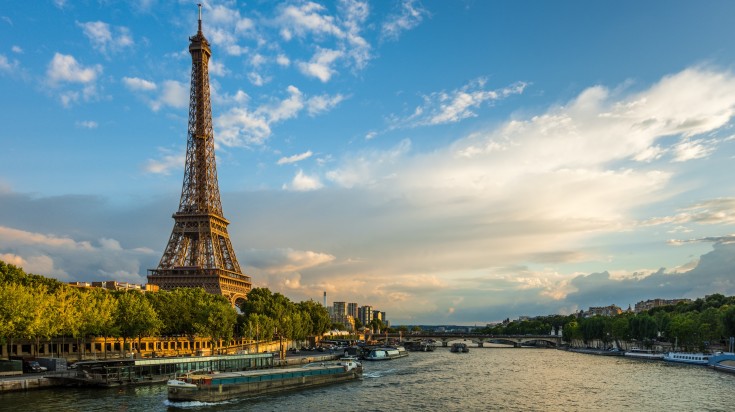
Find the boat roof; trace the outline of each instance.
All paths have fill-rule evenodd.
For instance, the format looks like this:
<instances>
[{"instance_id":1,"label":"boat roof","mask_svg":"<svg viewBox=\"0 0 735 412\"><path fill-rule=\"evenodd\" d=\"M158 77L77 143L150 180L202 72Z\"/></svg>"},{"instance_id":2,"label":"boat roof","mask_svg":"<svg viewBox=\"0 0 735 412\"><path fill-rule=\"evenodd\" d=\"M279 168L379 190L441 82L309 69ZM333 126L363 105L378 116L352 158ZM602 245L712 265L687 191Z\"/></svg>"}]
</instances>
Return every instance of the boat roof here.
<instances>
[{"instance_id":1,"label":"boat roof","mask_svg":"<svg viewBox=\"0 0 735 412\"><path fill-rule=\"evenodd\" d=\"M194 372L184 375L189 378L196 379L208 378L211 379L219 379L237 377L245 377L260 376L276 374L302 372L305 368L312 369L325 369L323 370L338 368L342 370L343 366L333 363L325 365L308 365L305 367L298 367L278 368L228 372L218 373L198 373Z\"/></svg>"},{"instance_id":2,"label":"boat roof","mask_svg":"<svg viewBox=\"0 0 735 412\"><path fill-rule=\"evenodd\" d=\"M261 358L270 358L274 356L272 353L255 353L253 354L215 355L211 356L192 356L170 357L135 359L115 359L103 360L83 361L75 362L79 366L110 366L121 365L132 366L153 365L178 364L213 361Z\"/></svg>"}]
</instances>

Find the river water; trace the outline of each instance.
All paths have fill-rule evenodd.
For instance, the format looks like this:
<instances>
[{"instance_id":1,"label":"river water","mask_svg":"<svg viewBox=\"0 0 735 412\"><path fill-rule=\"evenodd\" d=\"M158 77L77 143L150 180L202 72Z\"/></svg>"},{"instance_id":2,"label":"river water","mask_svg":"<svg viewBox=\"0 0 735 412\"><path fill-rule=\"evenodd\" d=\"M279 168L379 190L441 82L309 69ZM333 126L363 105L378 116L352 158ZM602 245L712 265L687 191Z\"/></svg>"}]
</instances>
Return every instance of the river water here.
<instances>
[{"instance_id":1,"label":"river water","mask_svg":"<svg viewBox=\"0 0 735 412\"><path fill-rule=\"evenodd\" d=\"M735 376L702 367L581 354L548 349L512 348L471 348L467 354L452 353L446 348L438 348L434 353L412 352L409 357L384 362L364 362L363 380L284 394L212 404L172 404L167 401L165 385L120 388L114 389L64 388L0 394L0 410L25 411L178 411L417 411L422 410L445 411L668 411L735 411Z\"/></svg>"}]
</instances>

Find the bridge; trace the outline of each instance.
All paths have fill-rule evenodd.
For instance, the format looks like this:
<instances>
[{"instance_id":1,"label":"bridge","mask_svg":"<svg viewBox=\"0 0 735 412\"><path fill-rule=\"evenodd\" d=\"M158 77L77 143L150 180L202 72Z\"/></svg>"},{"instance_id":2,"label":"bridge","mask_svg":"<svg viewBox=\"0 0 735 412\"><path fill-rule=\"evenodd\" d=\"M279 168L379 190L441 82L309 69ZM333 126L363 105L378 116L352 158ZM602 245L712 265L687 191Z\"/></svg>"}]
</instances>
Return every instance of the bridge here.
<instances>
[{"instance_id":1,"label":"bridge","mask_svg":"<svg viewBox=\"0 0 735 412\"><path fill-rule=\"evenodd\" d=\"M519 347L534 342L544 342L544 344L556 347L562 345L562 336L558 335L495 335L464 333L415 332L405 335L401 333L393 333L377 335L373 335L373 339L378 340L388 340L392 338L398 340L409 341L432 340L442 343L442 347L448 347L450 342L460 340L473 342L479 347L484 347L485 343L490 343L510 345L514 347Z\"/></svg>"}]
</instances>

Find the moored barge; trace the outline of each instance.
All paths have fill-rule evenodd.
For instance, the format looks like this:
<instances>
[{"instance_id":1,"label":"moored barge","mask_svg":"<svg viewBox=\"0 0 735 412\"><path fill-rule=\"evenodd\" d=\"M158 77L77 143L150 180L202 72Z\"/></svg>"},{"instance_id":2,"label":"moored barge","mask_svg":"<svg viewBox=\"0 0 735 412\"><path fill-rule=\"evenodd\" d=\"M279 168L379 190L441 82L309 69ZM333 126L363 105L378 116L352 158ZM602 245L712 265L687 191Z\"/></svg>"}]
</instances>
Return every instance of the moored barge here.
<instances>
[{"instance_id":1,"label":"moored barge","mask_svg":"<svg viewBox=\"0 0 735 412\"><path fill-rule=\"evenodd\" d=\"M168 400L174 402L187 402L191 401L212 402L224 401L234 398L244 398L268 394L277 393L354 380L362 377L362 365L353 358L345 358L337 362L327 363L316 363L297 368L296 367L221 373L192 372L168 381Z\"/></svg>"}]
</instances>

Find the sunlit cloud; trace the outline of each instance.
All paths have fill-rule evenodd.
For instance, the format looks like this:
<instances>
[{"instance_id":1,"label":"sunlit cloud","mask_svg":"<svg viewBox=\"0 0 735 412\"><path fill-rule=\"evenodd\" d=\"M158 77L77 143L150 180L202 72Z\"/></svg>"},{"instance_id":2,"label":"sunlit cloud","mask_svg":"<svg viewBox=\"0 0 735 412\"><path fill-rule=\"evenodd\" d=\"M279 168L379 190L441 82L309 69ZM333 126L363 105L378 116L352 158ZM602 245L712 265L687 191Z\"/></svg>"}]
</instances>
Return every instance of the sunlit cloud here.
<instances>
[{"instance_id":1,"label":"sunlit cloud","mask_svg":"<svg viewBox=\"0 0 735 412\"><path fill-rule=\"evenodd\" d=\"M296 163L302 160L304 160L312 156L313 153L309 150L309 151L299 154L293 155L294 156L284 157L280 158L277 162L278 165L289 164Z\"/></svg>"},{"instance_id":2,"label":"sunlit cloud","mask_svg":"<svg viewBox=\"0 0 735 412\"><path fill-rule=\"evenodd\" d=\"M296 174L293 178L290 184L284 184L282 188L286 190L301 191L311 191L323 188L323 184L317 176L309 175L305 174L302 170L298 170Z\"/></svg>"}]
</instances>

